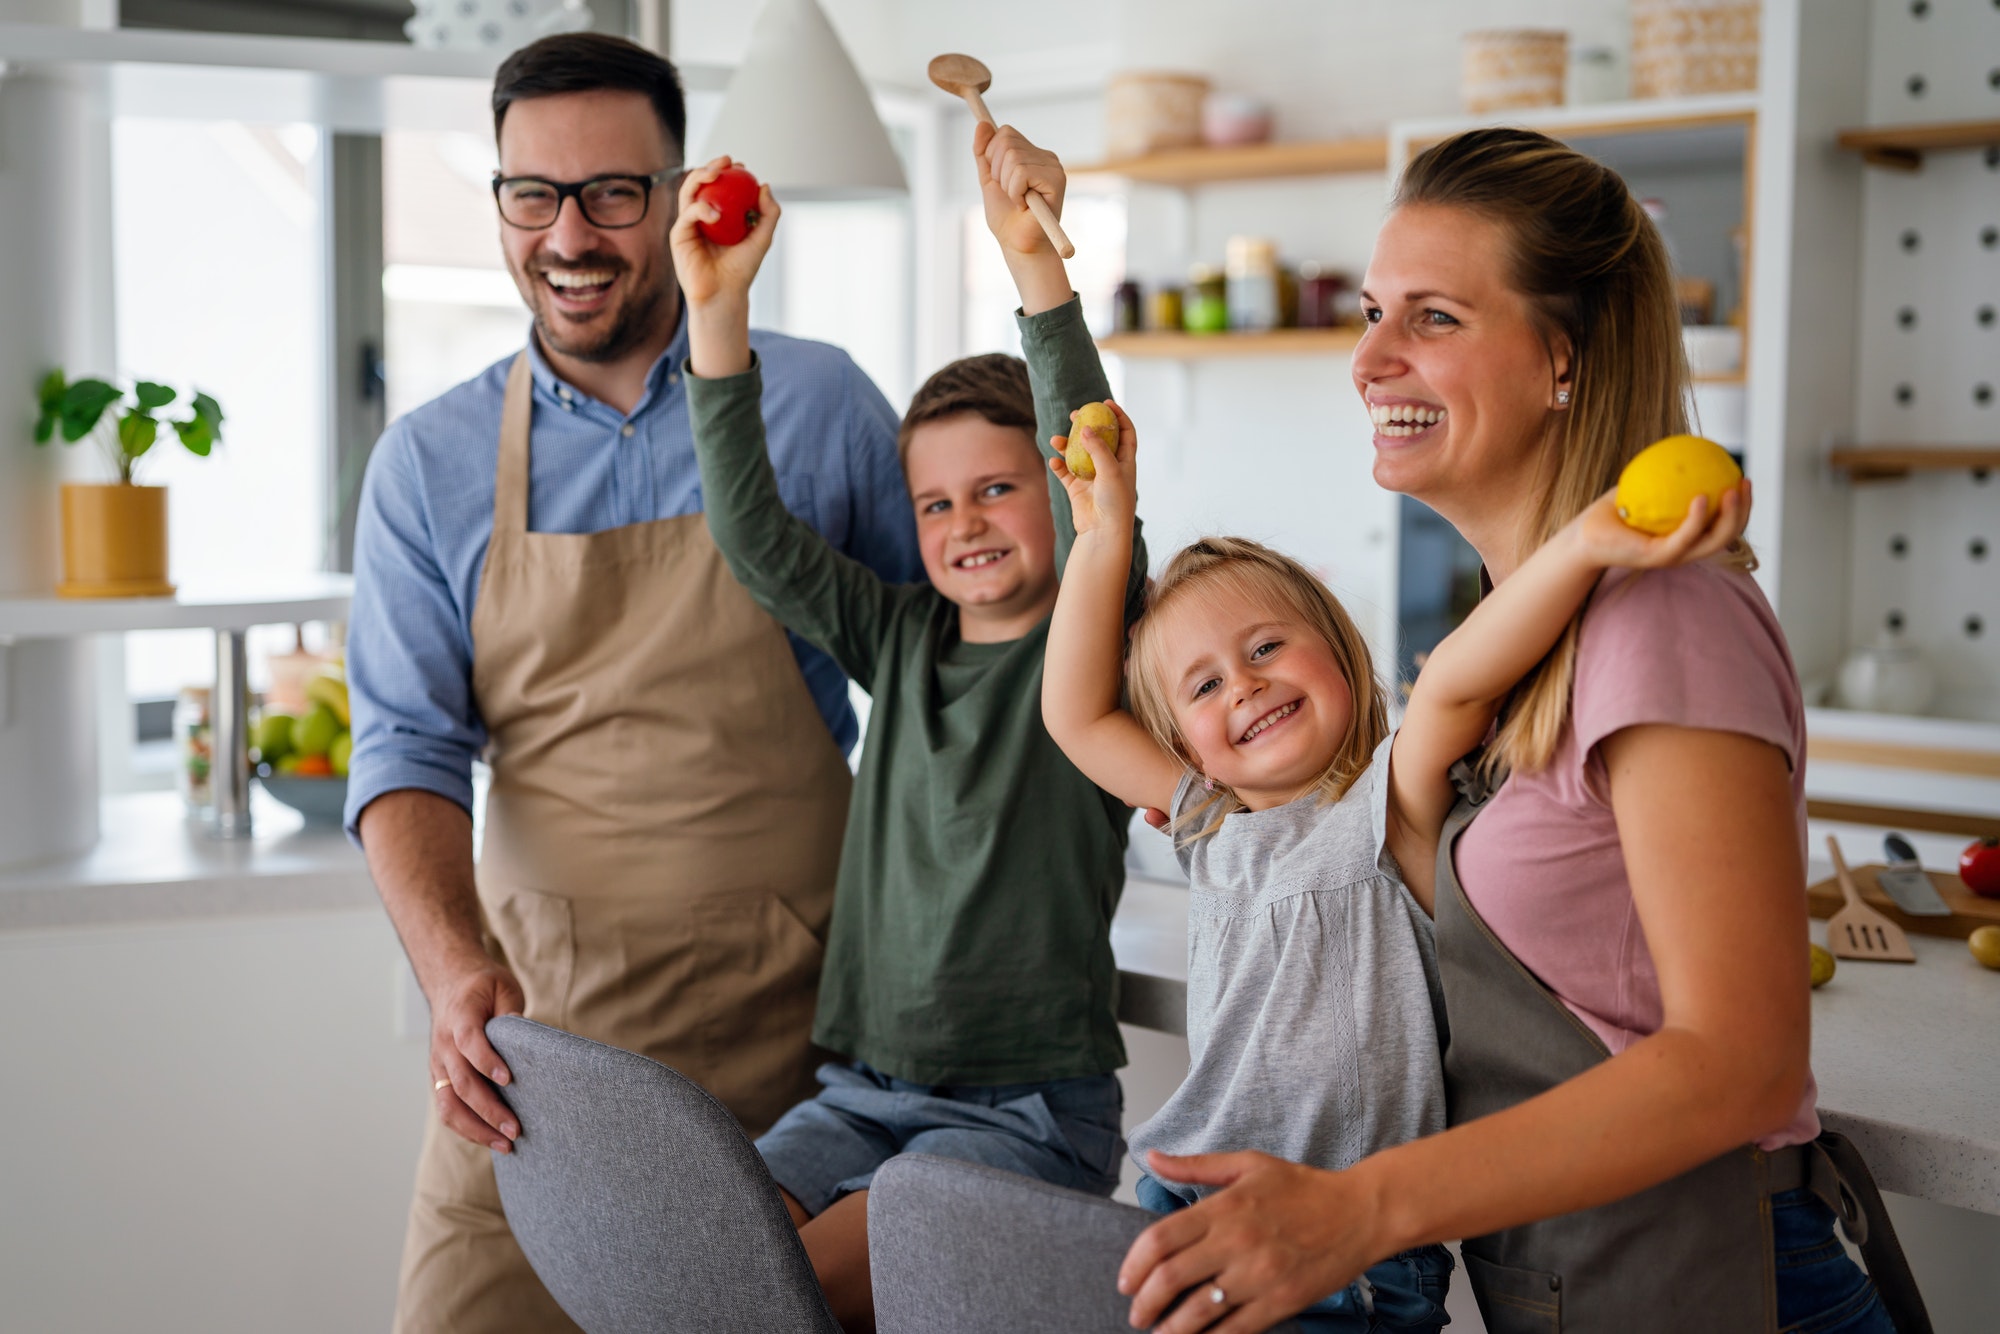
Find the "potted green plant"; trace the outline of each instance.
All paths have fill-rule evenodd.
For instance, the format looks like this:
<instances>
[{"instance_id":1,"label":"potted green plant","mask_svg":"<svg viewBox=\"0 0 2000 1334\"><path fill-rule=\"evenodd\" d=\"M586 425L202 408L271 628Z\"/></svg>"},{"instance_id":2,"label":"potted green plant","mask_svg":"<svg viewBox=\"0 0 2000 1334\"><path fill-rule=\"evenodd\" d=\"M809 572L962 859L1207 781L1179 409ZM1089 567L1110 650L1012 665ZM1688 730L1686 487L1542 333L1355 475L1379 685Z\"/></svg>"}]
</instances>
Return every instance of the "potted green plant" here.
<instances>
[{"instance_id":1,"label":"potted green plant","mask_svg":"<svg viewBox=\"0 0 2000 1334\"><path fill-rule=\"evenodd\" d=\"M66 483L61 487L63 579L56 592L63 597L171 596L175 588L168 578L166 487L136 485L134 475L139 461L152 449L164 423L190 453L206 458L219 441L223 412L212 396L192 391L186 419L163 419L159 414L178 400L177 390L157 382L138 380L127 391L104 379L88 378L70 381L57 369L45 377L39 386L39 416L33 436L38 447L48 444L58 433L67 444L89 437L98 444L116 471L118 482L107 484Z\"/></svg>"}]
</instances>

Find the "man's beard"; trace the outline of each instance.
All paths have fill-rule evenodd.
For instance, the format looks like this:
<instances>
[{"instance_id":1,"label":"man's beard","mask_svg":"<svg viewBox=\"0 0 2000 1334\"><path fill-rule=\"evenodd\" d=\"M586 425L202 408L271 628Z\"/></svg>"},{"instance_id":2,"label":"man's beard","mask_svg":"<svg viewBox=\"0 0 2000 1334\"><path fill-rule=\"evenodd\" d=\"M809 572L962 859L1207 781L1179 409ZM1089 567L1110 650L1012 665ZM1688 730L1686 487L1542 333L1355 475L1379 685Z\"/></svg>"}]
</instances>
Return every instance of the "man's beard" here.
<instances>
[{"instance_id":1,"label":"man's beard","mask_svg":"<svg viewBox=\"0 0 2000 1334\"><path fill-rule=\"evenodd\" d=\"M581 324L571 323L549 307L553 306L538 270L531 283L538 296L533 313L537 332L546 349L588 364L615 361L644 343L652 332L667 295L666 283L657 280L647 286L635 286L606 321L602 313ZM588 258L560 267L571 270L609 269L623 276L630 272L629 266L607 257L602 263Z\"/></svg>"}]
</instances>

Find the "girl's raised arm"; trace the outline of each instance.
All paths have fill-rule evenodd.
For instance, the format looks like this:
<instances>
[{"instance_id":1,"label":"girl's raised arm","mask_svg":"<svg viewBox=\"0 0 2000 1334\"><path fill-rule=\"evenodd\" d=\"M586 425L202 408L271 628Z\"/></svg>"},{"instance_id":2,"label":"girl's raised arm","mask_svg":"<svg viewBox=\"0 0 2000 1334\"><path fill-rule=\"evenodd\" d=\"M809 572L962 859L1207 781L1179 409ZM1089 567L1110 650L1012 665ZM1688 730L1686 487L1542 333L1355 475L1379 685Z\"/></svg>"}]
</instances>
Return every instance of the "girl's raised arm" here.
<instances>
[{"instance_id":1,"label":"girl's raised arm","mask_svg":"<svg viewBox=\"0 0 2000 1334\"><path fill-rule=\"evenodd\" d=\"M1120 432L1115 447L1091 428L1082 428L1080 438L1094 463L1095 477L1084 480L1071 472L1064 461L1061 437L1051 466L1069 493L1077 535L1065 569L1049 633L1043 680L1043 719L1051 736L1080 771L1106 791L1135 806L1168 810L1183 768L1121 705L1125 628L1125 601L1134 530L1136 433L1128 416L1113 404Z\"/></svg>"},{"instance_id":2,"label":"girl's raised arm","mask_svg":"<svg viewBox=\"0 0 2000 1334\"><path fill-rule=\"evenodd\" d=\"M1657 538L1628 526L1618 519L1612 493L1607 493L1543 545L1473 611L1432 653L1418 677L1391 751L1387 840L1411 891L1427 911L1432 911L1438 838L1456 797L1448 776L1451 766L1483 741L1509 692L1554 648L1607 567L1660 568L1705 559L1720 552L1741 536L1751 507L1748 481L1725 493L1719 511L1711 515L1706 497L1698 497L1678 530Z\"/></svg>"}]
</instances>

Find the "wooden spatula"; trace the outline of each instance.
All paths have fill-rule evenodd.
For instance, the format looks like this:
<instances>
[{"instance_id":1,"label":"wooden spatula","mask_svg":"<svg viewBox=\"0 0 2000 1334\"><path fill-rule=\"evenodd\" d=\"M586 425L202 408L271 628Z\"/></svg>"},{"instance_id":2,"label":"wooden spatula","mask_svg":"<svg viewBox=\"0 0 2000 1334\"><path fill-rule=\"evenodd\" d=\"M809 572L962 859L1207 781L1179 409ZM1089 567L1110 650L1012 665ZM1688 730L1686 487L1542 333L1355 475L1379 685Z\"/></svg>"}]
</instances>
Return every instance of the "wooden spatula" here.
<instances>
[{"instance_id":1,"label":"wooden spatula","mask_svg":"<svg viewBox=\"0 0 2000 1334\"><path fill-rule=\"evenodd\" d=\"M964 99L977 118L988 125L996 124L981 95L991 84L990 70L976 58L961 54L942 54L932 59L928 66L928 77L940 89ZM1065 234L1047 201L1037 192L1031 190L1026 193L1026 203L1061 258L1068 259L1074 256L1075 248Z\"/></svg>"},{"instance_id":2,"label":"wooden spatula","mask_svg":"<svg viewBox=\"0 0 2000 1334\"><path fill-rule=\"evenodd\" d=\"M1914 963L1915 956L1901 927L1863 901L1834 837L1829 834L1827 842L1845 905L1827 921L1827 947L1836 956L1848 959Z\"/></svg>"}]
</instances>

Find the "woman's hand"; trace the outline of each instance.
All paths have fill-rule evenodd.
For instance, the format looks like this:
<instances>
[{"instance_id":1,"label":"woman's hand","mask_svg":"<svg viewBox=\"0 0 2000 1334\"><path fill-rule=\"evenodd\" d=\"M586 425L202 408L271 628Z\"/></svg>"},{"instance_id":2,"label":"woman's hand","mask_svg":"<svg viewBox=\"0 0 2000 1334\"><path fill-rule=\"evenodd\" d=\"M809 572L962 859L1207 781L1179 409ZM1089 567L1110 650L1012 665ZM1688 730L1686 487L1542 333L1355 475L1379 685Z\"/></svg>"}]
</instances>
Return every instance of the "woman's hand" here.
<instances>
[{"instance_id":1,"label":"woman's hand","mask_svg":"<svg viewBox=\"0 0 2000 1334\"><path fill-rule=\"evenodd\" d=\"M1566 526L1565 534L1575 543L1583 558L1596 568L1661 568L1700 561L1718 554L1740 539L1746 527L1751 507L1751 484L1746 478L1723 493L1719 509L1711 509L1707 495L1697 495L1681 525L1671 533L1656 536L1627 525L1618 517L1614 491L1607 492Z\"/></svg>"},{"instance_id":2,"label":"woman's hand","mask_svg":"<svg viewBox=\"0 0 2000 1334\"><path fill-rule=\"evenodd\" d=\"M1118 422L1118 440L1108 442L1096 428L1083 428L1080 440L1094 464L1095 477L1083 480L1070 471L1065 456L1071 436L1058 436L1050 438L1057 455L1049 464L1068 492L1075 530L1079 536L1102 526L1122 524L1129 531L1136 513L1136 430L1128 415L1114 401L1105 400Z\"/></svg>"},{"instance_id":3,"label":"woman's hand","mask_svg":"<svg viewBox=\"0 0 2000 1334\"><path fill-rule=\"evenodd\" d=\"M1367 1224L1378 1215L1351 1173L1326 1172L1253 1151L1183 1157L1149 1153L1148 1165L1156 1175L1172 1181L1222 1187L1216 1193L1151 1225L1133 1244L1118 1275L1118 1291L1133 1296L1130 1324L1162 1334L1190 1334L1207 1329L1222 1334L1259 1332L1346 1286L1376 1259Z\"/></svg>"},{"instance_id":4,"label":"woman's hand","mask_svg":"<svg viewBox=\"0 0 2000 1334\"><path fill-rule=\"evenodd\" d=\"M680 184L677 216L669 238L677 279L691 314L720 304L747 308L748 290L772 243L775 226L781 212L767 185L760 185L757 221L743 241L727 246L715 244L700 235L698 224L720 222L721 213L712 203L695 200L695 193L736 163L728 156L721 156L686 174Z\"/></svg>"}]
</instances>

